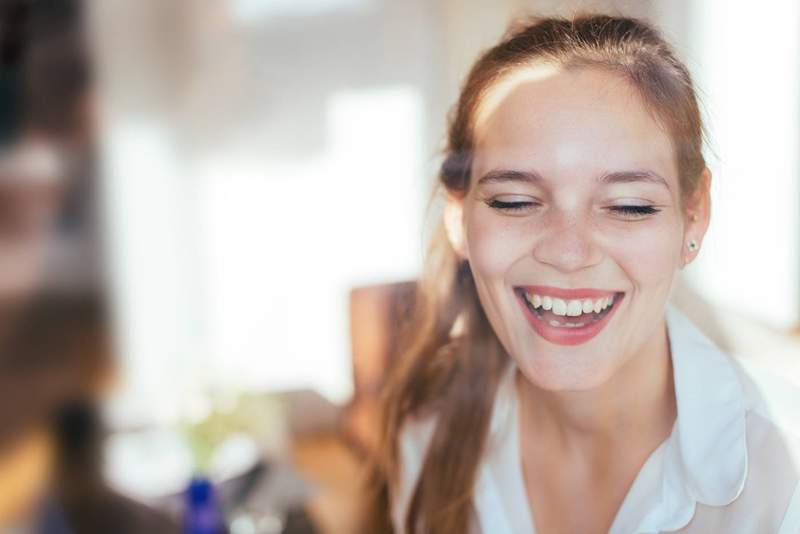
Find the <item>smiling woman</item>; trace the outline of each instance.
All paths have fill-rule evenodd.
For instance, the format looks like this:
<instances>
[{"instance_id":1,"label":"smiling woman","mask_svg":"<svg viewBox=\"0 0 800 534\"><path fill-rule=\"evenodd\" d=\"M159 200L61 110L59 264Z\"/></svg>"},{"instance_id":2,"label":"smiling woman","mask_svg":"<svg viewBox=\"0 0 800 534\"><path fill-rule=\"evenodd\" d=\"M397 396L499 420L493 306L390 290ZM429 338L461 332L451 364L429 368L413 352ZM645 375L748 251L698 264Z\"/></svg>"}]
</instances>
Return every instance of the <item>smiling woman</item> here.
<instances>
[{"instance_id":1,"label":"smiling woman","mask_svg":"<svg viewBox=\"0 0 800 534\"><path fill-rule=\"evenodd\" d=\"M408 328L402 358L386 393L384 446L372 473L374 500L366 531L458 533L466 532L662 532L788 533L800 531L799 439L764 406L773 406L758 382L718 348L669 302L676 275L696 257L710 221L710 174L702 155L703 127L690 75L654 28L638 19L598 16L526 21L478 59L468 76L453 115L437 191L444 192L445 206L419 285L417 314Z\"/></svg>"},{"instance_id":2,"label":"smiling woman","mask_svg":"<svg viewBox=\"0 0 800 534\"><path fill-rule=\"evenodd\" d=\"M652 362L664 362L667 357L663 334L663 309L676 273L691 257L683 252L681 242L694 238L699 241L708 223L707 185L697 183L704 173L692 180L695 197L680 198L679 167L668 133L651 114L634 86L617 72L585 68L557 69L535 62L509 75L518 82L512 87L505 81L504 98L477 110L471 173L482 178L466 190L453 192L447 207L451 244L462 259L469 262L481 304L498 338L526 376L543 390L585 389L606 384L632 357L645 351ZM566 315L566 299L582 299L615 294L616 329L609 320L566 330L565 324L552 317L545 321L529 311L516 288L534 282L548 285L541 292L554 298L553 315ZM500 169L519 170L536 180L488 180ZM571 346L565 350L547 344L560 340ZM521 320L525 317L539 335L534 335ZM510 209L500 203L524 201ZM603 334L594 344L585 342ZM488 87L487 98L495 91Z\"/></svg>"}]
</instances>

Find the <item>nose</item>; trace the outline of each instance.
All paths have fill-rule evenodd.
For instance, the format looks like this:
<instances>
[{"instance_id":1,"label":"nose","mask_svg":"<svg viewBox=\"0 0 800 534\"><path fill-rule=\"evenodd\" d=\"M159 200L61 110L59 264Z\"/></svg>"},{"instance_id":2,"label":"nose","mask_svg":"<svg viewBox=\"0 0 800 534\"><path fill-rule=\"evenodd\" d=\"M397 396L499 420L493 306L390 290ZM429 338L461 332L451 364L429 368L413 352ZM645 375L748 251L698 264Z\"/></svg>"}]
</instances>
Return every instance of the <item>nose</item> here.
<instances>
[{"instance_id":1,"label":"nose","mask_svg":"<svg viewBox=\"0 0 800 534\"><path fill-rule=\"evenodd\" d=\"M591 223L582 217L566 214L553 216L548 227L536 241L533 252L535 259L540 262L549 265L562 272L567 273L584 269L600 262L602 254L600 249L593 240Z\"/></svg>"}]
</instances>

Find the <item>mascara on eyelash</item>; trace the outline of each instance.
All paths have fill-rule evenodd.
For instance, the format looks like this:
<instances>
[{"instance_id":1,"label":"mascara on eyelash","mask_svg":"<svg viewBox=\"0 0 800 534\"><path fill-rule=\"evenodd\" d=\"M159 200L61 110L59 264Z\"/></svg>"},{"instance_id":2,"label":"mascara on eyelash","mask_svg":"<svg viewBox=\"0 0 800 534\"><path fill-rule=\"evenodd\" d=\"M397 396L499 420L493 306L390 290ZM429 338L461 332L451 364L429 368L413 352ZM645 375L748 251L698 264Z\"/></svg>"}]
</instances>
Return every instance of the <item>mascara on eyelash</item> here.
<instances>
[{"instance_id":1,"label":"mascara on eyelash","mask_svg":"<svg viewBox=\"0 0 800 534\"><path fill-rule=\"evenodd\" d=\"M626 215L651 215L659 212L662 210L649 205L625 205L621 206L613 206L608 209ZM534 202L529 201L507 202L494 199L485 201L488 206L496 209L513 211L523 209L528 205L534 204Z\"/></svg>"},{"instance_id":2,"label":"mascara on eyelash","mask_svg":"<svg viewBox=\"0 0 800 534\"><path fill-rule=\"evenodd\" d=\"M512 209L519 208L523 206L534 204L534 202L529 201L525 201L507 202L494 199L484 202L489 206L494 208L505 209Z\"/></svg>"},{"instance_id":3,"label":"mascara on eyelash","mask_svg":"<svg viewBox=\"0 0 800 534\"><path fill-rule=\"evenodd\" d=\"M645 205L626 205L624 206L614 206L610 209L623 213L640 214L653 214L661 211L653 206Z\"/></svg>"}]
</instances>

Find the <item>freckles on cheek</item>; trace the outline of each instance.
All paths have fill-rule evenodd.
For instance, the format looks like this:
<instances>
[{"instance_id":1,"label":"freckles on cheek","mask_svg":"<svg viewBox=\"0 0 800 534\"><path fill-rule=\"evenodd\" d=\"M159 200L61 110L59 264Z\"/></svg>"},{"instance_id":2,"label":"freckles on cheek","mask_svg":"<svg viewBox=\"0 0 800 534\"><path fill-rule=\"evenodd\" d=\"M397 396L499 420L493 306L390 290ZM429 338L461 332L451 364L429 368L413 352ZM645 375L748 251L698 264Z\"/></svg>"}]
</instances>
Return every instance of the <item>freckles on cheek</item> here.
<instances>
[{"instance_id":1,"label":"freckles on cheek","mask_svg":"<svg viewBox=\"0 0 800 534\"><path fill-rule=\"evenodd\" d=\"M524 236L520 236L518 232L504 225L492 224L476 224L468 227L466 236L469 250L470 262L473 268L483 275L502 276L514 262L524 253L525 243Z\"/></svg>"},{"instance_id":2,"label":"freckles on cheek","mask_svg":"<svg viewBox=\"0 0 800 534\"><path fill-rule=\"evenodd\" d=\"M627 235L616 244L615 254L620 261L624 261L625 269L641 282L657 281L669 278L673 275L675 268L675 239L672 235L652 232L642 232Z\"/></svg>"}]
</instances>

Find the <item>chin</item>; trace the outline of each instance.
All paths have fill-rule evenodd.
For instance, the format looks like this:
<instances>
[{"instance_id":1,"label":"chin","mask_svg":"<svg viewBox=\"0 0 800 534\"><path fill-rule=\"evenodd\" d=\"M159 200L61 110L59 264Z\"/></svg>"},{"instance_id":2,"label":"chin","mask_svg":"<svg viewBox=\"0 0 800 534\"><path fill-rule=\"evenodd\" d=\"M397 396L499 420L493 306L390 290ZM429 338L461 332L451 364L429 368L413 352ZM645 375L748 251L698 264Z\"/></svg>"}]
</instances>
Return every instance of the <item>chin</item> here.
<instances>
[{"instance_id":1,"label":"chin","mask_svg":"<svg viewBox=\"0 0 800 534\"><path fill-rule=\"evenodd\" d=\"M515 358L518 367L529 382L540 389L548 391L584 391L594 389L606 382L611 376L611 372L594 364L586 365L581 365L577 363L566 365L563 360L565 356L555 355L552 359L538 358L521 361Z\"/></svg>"}]
</instances>

